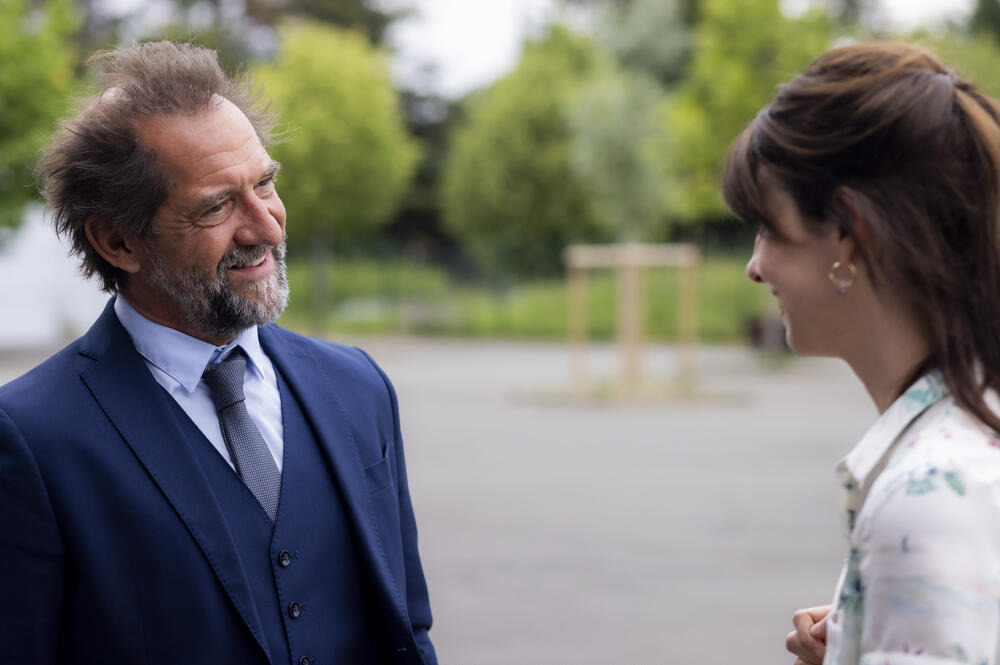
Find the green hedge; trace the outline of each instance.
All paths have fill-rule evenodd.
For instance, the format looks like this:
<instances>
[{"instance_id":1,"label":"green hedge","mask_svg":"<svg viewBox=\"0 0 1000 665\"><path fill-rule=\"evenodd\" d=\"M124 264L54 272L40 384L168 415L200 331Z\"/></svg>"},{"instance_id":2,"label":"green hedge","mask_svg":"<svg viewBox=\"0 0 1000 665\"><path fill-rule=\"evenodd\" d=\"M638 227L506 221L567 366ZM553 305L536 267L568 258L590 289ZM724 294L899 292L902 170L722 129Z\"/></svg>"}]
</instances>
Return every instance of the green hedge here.
<instances>
[{"instance_id":1,"label":"green hedge","mask_svg":"<svg viewBox=\"0 0 1000 665\"><path fill-rule=\"evenodd\" d=\"M311 311L310 267L303 261L289 264L292 299L283 320L284 325L316 333L410 333L460 336L541 339L565 339L568 313L566 282L558 280L528 282L501 289L456 282L441 269L424 265L356 260L334 262L328 270L329 308L320 320ZM698 269L698 334L703 341L720 342L740 341L744 336L747 321L762 311L766 301L766 290L750 282L744 273L745 257L708 256ZM646 272L646 335L655 341L676 339L676 314L677 276L674 270L660 269ZM617 287L611 271L593 272L588 281L588 328L591 339L611 339L614 335Z\"/></svg>"}]
</instances>

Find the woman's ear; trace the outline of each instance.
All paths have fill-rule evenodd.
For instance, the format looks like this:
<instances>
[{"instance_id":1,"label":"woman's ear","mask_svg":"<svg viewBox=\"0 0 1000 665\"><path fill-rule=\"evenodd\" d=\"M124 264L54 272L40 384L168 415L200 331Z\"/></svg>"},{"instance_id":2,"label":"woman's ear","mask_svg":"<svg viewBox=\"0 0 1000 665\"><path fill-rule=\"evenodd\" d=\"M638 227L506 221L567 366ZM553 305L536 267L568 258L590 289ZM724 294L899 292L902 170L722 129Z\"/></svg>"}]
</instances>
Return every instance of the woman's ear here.
<instances>
[{"instance_id":1,"label":"woman's ear","mask_svg":"<svg viewBox=\"0 0 1000 665\"><path fill-rule=\"evenodd\" d=\"M843 263L858 263L861 258L861 247L868 248L872 247L871 210L867 199L864 195L849 187L841 186L834 191L834 217L838 224L839 260Z\"/></svg>"},{"instance_id":2,"label":"woman's ear","mask_svg":"<svg viewBox=\"0 0 1000 665\"><path fill-rule=\"evenodd\" d=\"M105 219L98 217L89 217L85 223L85 234L92 247L109 263L125 272L134 274L140 270L141 266L140 256L138 252L140 243L136 238L122 232Z\"/></svg>"}]
</instances>

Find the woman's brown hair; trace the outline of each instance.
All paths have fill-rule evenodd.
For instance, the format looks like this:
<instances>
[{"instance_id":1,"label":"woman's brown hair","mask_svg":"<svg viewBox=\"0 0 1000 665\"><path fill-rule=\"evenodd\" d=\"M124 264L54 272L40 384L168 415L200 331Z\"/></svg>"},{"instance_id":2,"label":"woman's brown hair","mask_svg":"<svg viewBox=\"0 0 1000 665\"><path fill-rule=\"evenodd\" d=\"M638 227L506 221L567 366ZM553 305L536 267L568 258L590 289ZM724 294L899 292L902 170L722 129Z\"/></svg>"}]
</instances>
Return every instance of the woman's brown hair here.
<instances>
[{"instance_id":1,"label":"woman's brown hair","mask_svg":"<svg viewBox=\"0 0 1000 665\"><path fill-rule=\"evenodd\" d=\"M1000 111L995 101L958 76L929 51L915 46L888 42L875 42L835 48L816 59L804 73L782 86L774 102L765 107L735 141L724 173L723 195L730 208L746 222L771 228L764 201L763 169L790 193L807 223L822 227L833 223L857 237L852 219L860 215L866 222L865 242L858 243L876 288L900 294L922 324L931 349L926 365L938 367L957 402L993 429L1000 431L1000 419L983 402L983 389L1000 389L1000 127Z\"/></svg>"}]
</instances>

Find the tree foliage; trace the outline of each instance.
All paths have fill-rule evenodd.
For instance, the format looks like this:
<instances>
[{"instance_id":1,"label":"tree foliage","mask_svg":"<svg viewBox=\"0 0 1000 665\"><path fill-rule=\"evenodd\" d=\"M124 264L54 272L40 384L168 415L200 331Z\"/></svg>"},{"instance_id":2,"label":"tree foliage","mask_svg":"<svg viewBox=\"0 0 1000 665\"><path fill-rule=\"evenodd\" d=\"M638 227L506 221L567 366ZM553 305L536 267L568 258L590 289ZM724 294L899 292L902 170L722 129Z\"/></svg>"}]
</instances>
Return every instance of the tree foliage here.
<instances>
[{"instance_id":1,"label":"tree foliage","mask_svg":"<svg viewBox=\"0 0 1000 665\"><path fill-rule=\"evenodd\" d=\"M877 13L879 4L877 0L821 0L820 5L826 7L840 25L848 27L857 27L870 22Z\"/></svg>"},{"instance_id":2,"label":"tree foliage","mask_svg":"<svg viewBox=\"0 0 1000 665\"><path fill-rule=\"evenodd\" d=\"M383 54L372 47L363 35L314 23L286 23L279 31L281 47L276 62L255 68L255 79L273 99L283 123L287 125L287 134L271 153L283 166L278 187L289 215L289 243L330 242L340 250L360 244L391 217L405 190L416 163L417 149L405 130Z\"/></svg>"},{"instance_id":3,"label":"tree foliage","mask_svg":"<svg viewBox=\"0 0 1000 665\"><path fill-rule=\"evenodd\" d=\"M681 76L691 49L691 35L693 4L691 0L631 0L628 4L607 10L609 15L598 30L601 40L619 59L626 68L647 74L666 86L672 86Z\"/></svg>"},{"instance_id":4,"label":"tree foliage","mask_svg":"<svg viewBox=\"0 0 1000 665\"><path fill-rule=\"evenodd\" d=\"M575 173L584 183L593 201L594 211L603 227L613 229L620 240L640 240L664 236L663 229L658 228L665 210L664 190L662 181L667 155L658 113L663 99L662 89L645 74L624 70L612 62L599 67L598 72L582 89L569 110L572 139L572 165Z\"/></svg>"},{"instance_id":5,"label":"tree foliage","mask_svg":"<svg viewBox=\"0 0 1000 665\"><path fill-rule=\"evenodd\" d=\"M695 48L688 72L665 108L663 120L670 147L668 194L671 215L680 221L690 222L721 218L728 214L718 191L722 168L731 142L760 109L774 97L779 83L793 77L830 46L833 24L825 13L813 12L795 20L782 15L778 0L705 0L700 6L700 16L695 35Z\"/></svg>"},{"instance_id":6,"label":"tree foliage","mask_svg":"<svg viewBox=\"0 0 1000 665\"><path fill-rule=\"evenodd\" d=\"M444 176L443 199L446 222L484 268L496 273L513 273L526 276L554 273L561 269L561 252L570 242L607 240L614 236L613 229L601 224L593 208L592 197L572 166L572 134L567 112L602 57L595 44L561 27L553 27L542 40L527 44L517 68L470 102L467 121L456 131Z\"/></svg>"},{"instance_id":7,"label":"tree foliage","mask_svg":"<svg viewBox=\"0 0 1000 665\"><path fill-rule=\"evenodd\" d=\"M32 174L38 151L54 128L54 121L63 111L74 82L76 55L70 44L77 23L69 0L53 0L35 10L30 10L26 0L0 0L0 53L0 175L0 225L10 226L19 223L24 205L35 197Z\"/></svg>"},{"instance_id":8,"label":"tree foliage","mask_svg":"<svg viewBox=\"0 0 1000 665\"><path fill-rule=\"evenodd\" d=\"M140 4L132 13L114 20L102 15L98 5L114 4L104 0L75 0L86 8L88 45L94 47L116 41L116 34L124 28L127 34L130 23L140 26L148 39L166 39L185 42L193 41L218 52L222 63L231 69L249 60L271 57L274 52L277 28L284 22L291 20L310 21L356 31L367 36L371 43L381 46L391 23L412 13L410 0L243 0L237 3L226 0L166 0L162 5L165 9L159 21L149 21L145 16L149 9Z\"/></svg>"},{"instance_id":9,"label":"tree foliage","mask_svg":"<svg viewBox=\"0 0 1000 665\"><path fill-rule=\"evenodd\" d=\"M914 41L928 48L942 59L948 66L953 67L958 74L975 82L978 87L995 99L1000 99L1000 70L996 67L1000 59L1000 45L992 34L980 32L969 34L951 32L937 35L921 34L914 35Z\"/></svg>"},{"instance_id":10,"label":"tree foliage","mask_svg":"<svg viewBox=\"0 0 1000 665\"><path fill-rule=\"evenodd\" d=\"M246 4L247 14L260 24L274 25L284 18L291 17L303 18L322 22L341 27L362 31L372 43L380 44L389 25L408 11L403 9L389 10L370 0L248 0Z\"/></svg>"},{"instance_id":11,"label":"tree foliage","mask_svg":"<svg viewBox=\"0 0 1000 665\"><path fill-rule=\"evenodd\" d=\"M977 0L976 6L971 17L970 26L973 32L987 34L995 40L1000 41L1000 1L996 0Z\"/></svg>"}]
</instances>

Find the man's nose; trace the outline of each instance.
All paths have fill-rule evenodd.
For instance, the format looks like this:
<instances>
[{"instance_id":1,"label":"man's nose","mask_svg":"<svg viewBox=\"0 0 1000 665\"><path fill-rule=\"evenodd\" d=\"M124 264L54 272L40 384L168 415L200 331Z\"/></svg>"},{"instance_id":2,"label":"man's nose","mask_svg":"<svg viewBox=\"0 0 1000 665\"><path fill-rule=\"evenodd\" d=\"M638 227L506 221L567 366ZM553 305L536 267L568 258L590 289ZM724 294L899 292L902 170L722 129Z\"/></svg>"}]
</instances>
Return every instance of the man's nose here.
<instances>
[{"instance_id":1,"label":"man's nose","mask_svg":"<svg viewBox=\"0 0 1000 665\"><path fill-rule=\"evenodd\" d=\"M245 245L277 245L281 243L284 237L284 230L280 219L281 210L272 208L268 201L252 195L243 207L244 218L235 239L238 244Z\"/></svg>"}]
</instances>

